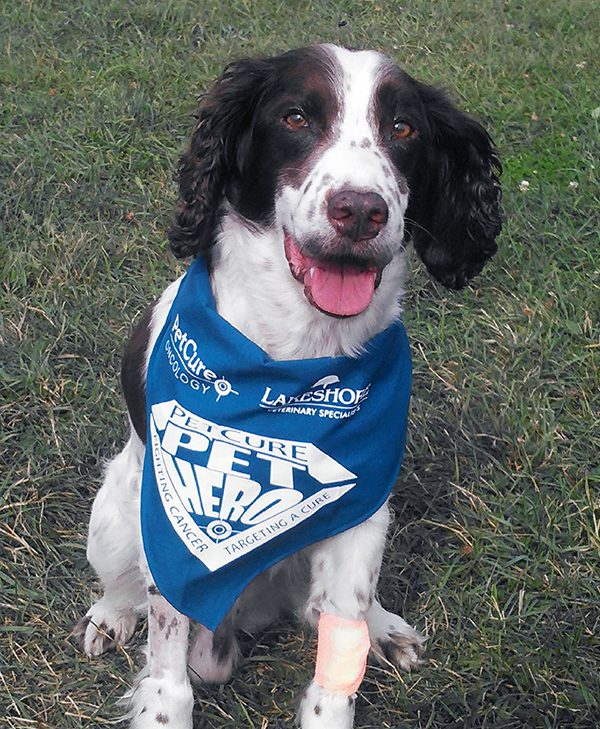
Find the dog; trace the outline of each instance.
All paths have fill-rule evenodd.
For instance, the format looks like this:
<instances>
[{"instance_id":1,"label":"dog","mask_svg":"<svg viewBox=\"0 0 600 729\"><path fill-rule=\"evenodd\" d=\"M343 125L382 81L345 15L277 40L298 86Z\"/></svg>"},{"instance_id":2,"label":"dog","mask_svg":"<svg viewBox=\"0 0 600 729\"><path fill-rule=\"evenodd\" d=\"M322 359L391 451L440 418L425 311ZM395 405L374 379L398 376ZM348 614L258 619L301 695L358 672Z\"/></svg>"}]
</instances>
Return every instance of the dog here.
<instances>
[{"instance_id":1,"label":"dog","mask_svg":"<svg viewBox=\"0 0 600 729\"><path fill-rule=\"evenodd\" d=\"M178 259L205 257L218 314L275 360L359 355L366 343L400 318L406 275L406 245L409 240L432 276L448 288L462 288L496 251L500 228L500 161L489 134L477 121L457 109L442 90L420 83L379 52L349 50L331 45L316 45L269 58L239 60L230 64L200 101L189 148L178 165L180 196L169 236L171 250ZM122 383L132 430L126 447L107 465L103 484L92 506L87 555L105 591L80 622L77 630L85 654L97 657L113 644L124 644L133 634L139 614L148 611L148 663L129 699L131 729L191 729L193 700L190 676L206 682L227 682L239 657L235 630L258 631L287 609L303 614L314 625L323 613L367 624L372 657L408 670L420 664L425 637L379 604L376 591L389 517L386 504L357 526L299 552L261 574L245 590L215 632L193 623L165 600L148 572L140 529L140 485L146 438L146 376L149 360L182 279L169 286L142 317L128 343L122 366ZM335 693L313 679L301 698L299 718L302 729L351 729L354 721L354 694Z\"/></svg>"}]
</instances>

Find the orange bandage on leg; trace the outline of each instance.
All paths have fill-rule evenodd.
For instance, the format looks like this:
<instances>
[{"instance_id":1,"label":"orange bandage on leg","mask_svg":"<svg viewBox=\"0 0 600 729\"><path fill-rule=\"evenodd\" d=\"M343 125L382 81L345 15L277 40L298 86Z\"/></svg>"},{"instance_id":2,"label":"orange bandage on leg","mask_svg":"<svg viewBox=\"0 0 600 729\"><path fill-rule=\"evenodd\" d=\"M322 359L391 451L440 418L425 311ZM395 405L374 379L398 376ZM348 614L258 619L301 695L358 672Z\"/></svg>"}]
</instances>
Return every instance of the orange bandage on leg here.
<instances>
[{"instance_id":1,"label":"orange bandage on leg","mask_svg":"<svg viewBox=\"0 0 600 729\"><path fill-rule=\"evenodd\" d=\"M349 696L355 693L360 685L364 676L370 644L367 622L363 620L351 620L338 617L332 614L322 613L319 620L318 629L318 647L315 674L316 683L328 691Z\"/></svg>"}]
</instances>

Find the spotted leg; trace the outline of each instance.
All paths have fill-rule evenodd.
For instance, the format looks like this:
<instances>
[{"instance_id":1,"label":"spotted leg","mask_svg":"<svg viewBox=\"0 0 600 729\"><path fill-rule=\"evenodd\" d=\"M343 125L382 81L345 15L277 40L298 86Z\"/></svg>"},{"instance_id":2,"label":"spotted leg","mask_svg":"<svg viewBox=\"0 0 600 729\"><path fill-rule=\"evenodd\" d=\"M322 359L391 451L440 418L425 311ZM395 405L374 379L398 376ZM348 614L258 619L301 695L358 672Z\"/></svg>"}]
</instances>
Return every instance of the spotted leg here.
<instances>
[{"instance_id":1,"label":"spotted leg","mask_svg":"<svg viewBox=\"0 0 600 729\"><path fill-rule=\"evenodd\" d=\"M192 729L193 695L187 669L189 620L175 609L161 596L156 587L150 586L148 592L148 648L147 665L137 684L124 700L129 702L130 729Z\"/></svg>"},{"instance_id":2,"label":"spotted leg","mask_svg":"<svg viewBox=\"0 0 600 729\"><path fill-rule=\"evenodd\" d=\"M356 527L317 545L312 551L312 586L306 610L307 618L313 622L322 614L353 622L358 626L364 620L373 602L376 584L381 563L389 517L386 504L368 520ZM299 718L302 729L353 729L355 693L333 690L320 684L318 675L308 687L300 705Z\"/></svg>"}]
</instances>

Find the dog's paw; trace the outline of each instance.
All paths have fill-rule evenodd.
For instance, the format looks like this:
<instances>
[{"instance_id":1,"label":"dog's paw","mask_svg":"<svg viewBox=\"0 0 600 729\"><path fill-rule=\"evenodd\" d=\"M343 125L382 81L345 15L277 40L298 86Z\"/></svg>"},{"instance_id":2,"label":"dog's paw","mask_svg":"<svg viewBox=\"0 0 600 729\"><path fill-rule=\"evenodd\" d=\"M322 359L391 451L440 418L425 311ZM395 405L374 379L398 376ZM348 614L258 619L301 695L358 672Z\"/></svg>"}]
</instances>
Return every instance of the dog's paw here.
<instances>
[{"instance_id":1,"label":"dog's paw","mask_svg":"<svg viewBox=\"0 0 600 729\"><path fill-rule=\"evenodd\" d=\"M137 621L137 613L132 609L116 609L101 600L94 604L85 616L79 620L72 633L79 642L82 650L89 657L99 656L114 645L124 645L134 633Z\"/></svg>"},{"instance_id":2,"label":"dog's paw","mask_svg":"<svg viewBox=\"0 0 600 729\"><path fill-rule=\"evenodd\" d=\"M313 681L307 689L302 699L298 715L298 722L301 729L352 729L354 724L355 696L348 696L328 692Z\"/></svg>"},{"instance_id":3,"label":"dog's paw","mask_svg":"<svg viewBox=\"0 0 600 729\"><path fill-rule=\"evenodd\" d=\"M371 644L371 654L381 665L390 664L402 670L411 670L418 669L424 662L422 658L425 648L426 637L413 628L400 617L379 607L368 618L368 622Z\"/></svg>"},{"instance_id":4,"label":"dog's paw","mask_svg":"<svg viewBox=\"0 0 600 729\"><path fill-rule=\"evenodd\" d=\"M130 720L129 729L192 729L193 692L189 683L174 683L166 678L158 679L147 675L138 682L130 692L123 697L119 703L127 706L128 712L124 718Z\"/></svg>"}]
</instances>

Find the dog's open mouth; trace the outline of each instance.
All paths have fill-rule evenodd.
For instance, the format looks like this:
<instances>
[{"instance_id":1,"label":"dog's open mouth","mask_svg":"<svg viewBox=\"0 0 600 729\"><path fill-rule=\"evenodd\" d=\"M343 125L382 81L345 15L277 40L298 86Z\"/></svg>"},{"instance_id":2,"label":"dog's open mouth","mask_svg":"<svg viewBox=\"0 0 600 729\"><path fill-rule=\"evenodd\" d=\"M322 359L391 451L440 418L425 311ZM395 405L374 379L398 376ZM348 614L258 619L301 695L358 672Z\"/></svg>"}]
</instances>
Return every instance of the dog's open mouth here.
<instances>
[{"instance_id":1,"label":"dog's open mouth","mask_svg":"<svg viewBox=\"0 0 600 729\"><path fill-rule=\"evenodd\" d=\"M304 287L304 293L311 304L328 315L343 317L354 316L364 311L371 302L376 288L381 280L382 270L373 264L360 265L341 259L332 258L324 259L313 258L302 253L290 234L285 233L284 240L285 253L292 274Z\"/></svg>"}]
</instances>

